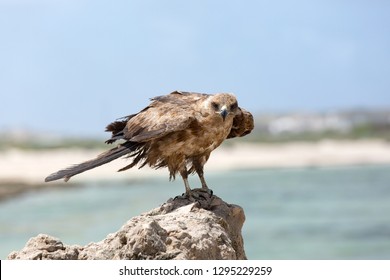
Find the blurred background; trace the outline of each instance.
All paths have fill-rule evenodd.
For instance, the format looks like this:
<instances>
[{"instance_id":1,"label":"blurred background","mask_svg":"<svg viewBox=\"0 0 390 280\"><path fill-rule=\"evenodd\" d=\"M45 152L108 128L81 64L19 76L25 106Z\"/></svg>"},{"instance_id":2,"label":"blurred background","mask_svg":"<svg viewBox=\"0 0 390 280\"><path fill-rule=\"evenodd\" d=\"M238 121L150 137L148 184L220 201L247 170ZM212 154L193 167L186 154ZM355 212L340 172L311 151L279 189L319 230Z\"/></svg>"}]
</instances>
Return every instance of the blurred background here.
<instances>
[{"instance_id":1,"label":"blurred background","mask_svg":"<svg viewBox=\"0 0 390 280\"><path fill-rule=\"evenodd\" d=\"M58 237L66 244L85 244L102 239L132 217L146 211L183 192L181 179L169 183L167 171L132 170L118 174L116 170L127 163L123 160L75 177L68 183L43 184L43 178L58 169L93 157L108 148L103 143L109 136L103 129L113 120L139 111L148 104L148 98L178 90L209 93L234 92L240 105L255 115L255 130L247 137L228 141L212 155L206 167L206 177L214 192L228 202L241 205L247 214L243 232L248 259L390 259L390 40L390 1L204 1L145 0L141 1L41 0L0 0L0 258L4 259L12 250L20 250L30 237L43 232ZM195 188L199 182L194 177L191 183Z\"/></svg>"}]
</instances>

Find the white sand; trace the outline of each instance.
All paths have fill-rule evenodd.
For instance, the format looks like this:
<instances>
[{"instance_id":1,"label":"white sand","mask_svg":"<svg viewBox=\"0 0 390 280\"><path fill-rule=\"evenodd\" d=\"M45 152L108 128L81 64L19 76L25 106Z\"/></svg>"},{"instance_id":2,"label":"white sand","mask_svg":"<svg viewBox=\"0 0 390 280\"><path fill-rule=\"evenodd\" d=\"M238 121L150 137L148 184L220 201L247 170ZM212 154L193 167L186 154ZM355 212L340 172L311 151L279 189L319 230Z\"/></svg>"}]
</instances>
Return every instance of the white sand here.
<instances>
[{"instance_id":1,"label":"white sand","mask_svg":"<svg viewBox=\"0 0 390 280\"><path fill-rule=\"evenodd\" d=\"M290 167L319 166L368 164L390 164L390 143L380 140L338 141L325 140L315 143L258 144L240 143L230 147L224 146L214 151L205 167L206 172L218 171L247 168ZM90 159L104 151L102 150L94 150L64 149L62 150L32 151L10 150L0 152L0 182L21 182L30 184L43 183L44 178L49 174L67 166ZM140 170L134 169L121 173L114 172L130 162L125 159L120 159L86 172L71 179L74 182L83 182L89 180L103 179L112 180L129 180L143 176L168 176L167 169L153 170L146 168Z\"/></svg>"}]
</instances>

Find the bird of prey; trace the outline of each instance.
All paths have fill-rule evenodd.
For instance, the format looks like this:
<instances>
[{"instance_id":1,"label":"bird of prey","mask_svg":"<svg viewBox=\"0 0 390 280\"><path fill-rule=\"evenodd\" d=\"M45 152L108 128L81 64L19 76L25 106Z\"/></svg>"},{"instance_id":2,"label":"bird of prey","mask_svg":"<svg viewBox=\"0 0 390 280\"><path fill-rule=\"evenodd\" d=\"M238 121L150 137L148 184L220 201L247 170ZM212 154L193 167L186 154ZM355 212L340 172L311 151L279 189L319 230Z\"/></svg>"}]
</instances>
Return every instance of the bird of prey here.
<instances>
[{"instance_id":1,"label":"bird of prey","mask_svg":"<svg viewBox=\"0 0 390 280\"><path fill-rule=\"evenodd\" d=\"M188 174L197 173L201 182L202 190L210 192L205 180L203 167L209 158L211 152L221 144L225 139L243 136L251 132L254 126L253 116L248 111L239 107L235 96L230 93L204 94L191 92L175 91L169 94L152 98L150 104L138 113L124 117L113 122L106 127L106 131L111 132L113 136L105 143L110 144L122 140L117 146L99 155L93 159L58 171L48 176L45 180L47 182L62 179L68 181L72 176L102 165L124 156L133 159L131 163L117 171L124 171L139 164L139 168L148 165L153 168L167 167L170 174L170 179L174 179L177 172L183 177L185 188L185 196L191 198L192 192L188 180Z\"/></svg>"}]
</instances>

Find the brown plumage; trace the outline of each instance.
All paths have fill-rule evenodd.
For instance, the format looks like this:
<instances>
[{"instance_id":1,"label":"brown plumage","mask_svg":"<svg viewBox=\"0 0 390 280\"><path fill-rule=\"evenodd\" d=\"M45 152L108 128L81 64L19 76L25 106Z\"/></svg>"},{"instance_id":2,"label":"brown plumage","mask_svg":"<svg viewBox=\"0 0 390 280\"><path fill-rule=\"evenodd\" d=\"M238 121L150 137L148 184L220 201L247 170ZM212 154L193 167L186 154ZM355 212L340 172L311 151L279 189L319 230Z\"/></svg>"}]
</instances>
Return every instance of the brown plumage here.
<instances>
[{"instance_id":1,"label":"brown plumage","mask_svg":"<svg viewBox=\"0 0 390 280\"><path fill-rule=\"evenodd\" d=\"M45 180L47 182L64 178L66 182L73 176L111 161L125 155L134 161L118 171L126 170L136 165L140 168L146 165L156 168L168 167L172 179L178 172L183 178L187 195L191 197L191 191L188 181L188 174L196 172L199 176L204 190L209 190L203 175L203 167L209 157L211 152L221 144L226 138L240 137L250 133L254 126L253 117L249 112L239 107L235 96L229 93L205 94L175 91L167 95L151 98L151 104L138 113L123 118L108 125L105 130L112 133L112 137L105 142L110 144L122 139L124 142L91 160L56 172L48 176Z\"/></svg>"}]
</instances>

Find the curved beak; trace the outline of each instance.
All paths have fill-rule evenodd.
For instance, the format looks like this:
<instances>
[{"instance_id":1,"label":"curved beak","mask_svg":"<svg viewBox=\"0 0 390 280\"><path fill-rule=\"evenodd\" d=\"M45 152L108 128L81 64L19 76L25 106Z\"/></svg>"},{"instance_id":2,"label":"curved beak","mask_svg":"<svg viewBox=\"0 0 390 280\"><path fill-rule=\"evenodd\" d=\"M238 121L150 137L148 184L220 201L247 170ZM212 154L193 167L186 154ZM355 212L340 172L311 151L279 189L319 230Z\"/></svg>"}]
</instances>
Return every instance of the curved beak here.
<instances>
[{"instance_id":1,"label":"curved beak","mask_svg":"<svg viewBox=\"0 0 390 280\"><path fill-rule=\"evenodd\" d=\"M227 115L228 115L228 111L226 106L224 106L226 105L222 106L220 113L221 117L222 116L224 122Z\"/></svg>"}]
</instances>

